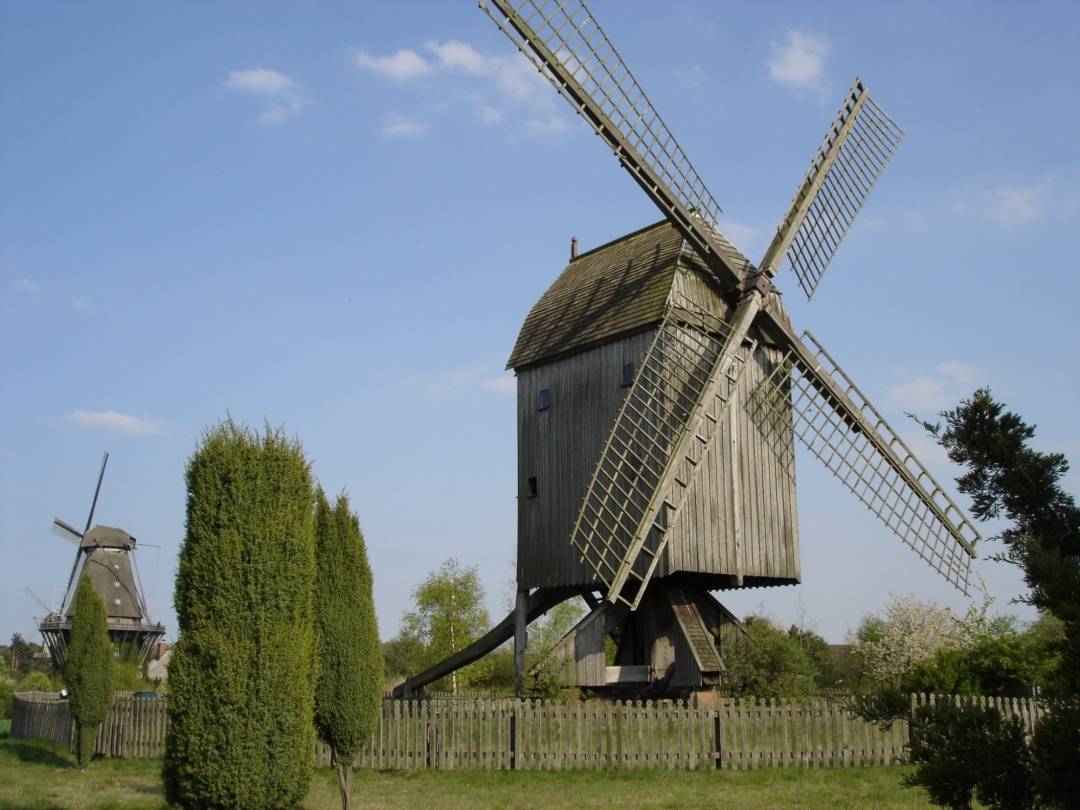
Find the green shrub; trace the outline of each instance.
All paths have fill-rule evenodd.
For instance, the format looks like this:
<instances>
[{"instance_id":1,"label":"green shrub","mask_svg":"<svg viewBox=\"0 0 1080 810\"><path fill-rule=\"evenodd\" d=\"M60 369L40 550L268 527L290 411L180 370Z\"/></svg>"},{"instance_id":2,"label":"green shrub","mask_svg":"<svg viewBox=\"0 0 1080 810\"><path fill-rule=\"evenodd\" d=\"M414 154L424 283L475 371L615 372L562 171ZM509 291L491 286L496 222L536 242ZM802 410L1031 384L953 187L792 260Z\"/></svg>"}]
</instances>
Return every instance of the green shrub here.
<instances>
[{"instance_id":1,"label":"green shrub","mask_svg":"<svg viewBox=\"0 0 1080 810\"><path fill-rule=\"evenodd\" d=\"M913 712L910 735L910 762L917 766L914 773L904 778L905 785L925 787L933 803L958 810L970 810L973 796L986 807L996 810L1025 810L1032 807L1031 758L1025 739L1023 726L1017 718L1004 719L996 708L947 702L920 706Z\"/></svg>"},{"instance_id":2,"label":"green shrub","mask_svg":"<svg viewBox=\"0 0 1080 810\"><path fill-rule=\"evenodd\" d=\"M739 693L760 698L805 697L814 689L814 667L796 638L761 617L749 616L745 621L746 631L732 647L725 659L728 669L729 684Z\"/></svg>"},{"instance_id":3,"label":"green shrub","mask_svg":"<svg viewBox=\"0 0 1080 810\"><path fill-rule=\"evenodd\" d=\"M362 534L356 516L351 512L347 498L341 494L332 510L320 488L316 494L315 533L317 576L314 594L314 619L320 662L319 676L315 693L315 720L318 731L334 751L343 808L351 807L351 781L352 767L363 744L374 730L384 686L383 664L372 592L373 581Z\"/></svg>"},{"instance_id":4,"label":"green shrub","mask_svg":"<svg viewBox=\"0 0 1080 810\"><path fill-rule=\"evenodd\" d=\"M113 683L115 691L141 691L154 690L155 686L145 679L137 663L130 661L114 661Z\"/></svg>"},{"instance_id":5,"label":"green shrub","mask_svg":"<svg viewBox=\"0 0 1080 810\"><path fill-rule=\"evenodd\" d=\"M10 680L5 677L0 677L0 720L6 720L11 718L12 714L12 703L15 686Z\"/></svg>"},{"instance_id":6,"label":"green shrub","mask_svg":"<svg viewBox=\"0 0 1080 810\"><path fill-rule=\"evenodd\" d=\"M902 679L903 688L908 692L963 695L1015 695L1039 684L1053 659L1030 638L1014 632L982 637L969 647L941 649L931 658L916 664Z\"/></svg>"},{"instance_id":7,"label":"green shrub","mask_svg":"<svg viewBox=\"0 0 1080 810\"><path fill-rule=\"evenodd\" d=\"M292 807L305 795L313 769L315 660L312 621L312 592L315 572L312 480L299 443L268 427L261 435L228 420L206 432L187 465L186 535L181 548L174 596L179 632L169 667L168 727L163 775L167 799L183 807L265 810Z\"/></svg>"},{"instance_id":8,"label":"green shrub","mask_svg":"<svg viewBox=\"0 0 1080 810\"><path fill-rule=\"evenodd\" d=\"M70 637L65 668L65 678L70 694L69 698L71 713L75 723L76 755L79 766L84 769L93 757L98 728L108 714L112 701L113 650L108 634L105 606L88 578L81 576L73 602Z\"/></svg>"},{"instance_id":9,"label":"green shrub","mask_svg":"<svg viewBox=\"0 0 1080 810\"><path fill-rule=\"evenodd\" d=\"M1058 808L1076 807L1080 793L1080 699L1074 698L1051 700L1046 712L1035 726L1032 746L1034 763L1033 772L1037 795L1046 806Z\"/></svg>"},{"instance_id":10,"label":"green shrub","mask_svg":"<svg viewBox=\"0 0 1080 810\"><path fill-rule=\"evenodd\" d=\"M58 691L59 687L59 679L53 678L41 671L32 671L20 680L15 687L14 691L24 692L27 691L38 691L43 692Z\"/></svg>"}]
</instances>

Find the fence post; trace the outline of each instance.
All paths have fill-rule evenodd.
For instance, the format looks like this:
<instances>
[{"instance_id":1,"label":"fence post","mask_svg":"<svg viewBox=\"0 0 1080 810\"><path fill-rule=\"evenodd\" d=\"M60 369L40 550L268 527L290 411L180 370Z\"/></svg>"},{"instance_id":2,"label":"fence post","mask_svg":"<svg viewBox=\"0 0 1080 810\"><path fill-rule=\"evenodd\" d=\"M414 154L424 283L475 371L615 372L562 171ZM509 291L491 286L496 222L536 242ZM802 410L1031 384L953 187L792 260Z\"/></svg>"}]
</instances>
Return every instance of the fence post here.
<instances>
[{"instance_id":1,"label":"fence post","mask_svg":"<svg viewBox=\"0 0 1080 810\"><path fill-rule=\"evenodd\" d=\"M715 762L715 769L722 769L722 722L719 710L713 710L714 728L714 740Z\"/></svg>"},{"instance_id":2,"label":"fence post","mask_svg":"<svg viewBox=\"0 0 1080 810\"><path fill-rule=\"evenodd\" d=\"M511 771L516 770L518 765L517 758L519 741L518 736L520 700L515 700L509 718L509 766Z\"/></svg>"}]
</instances>

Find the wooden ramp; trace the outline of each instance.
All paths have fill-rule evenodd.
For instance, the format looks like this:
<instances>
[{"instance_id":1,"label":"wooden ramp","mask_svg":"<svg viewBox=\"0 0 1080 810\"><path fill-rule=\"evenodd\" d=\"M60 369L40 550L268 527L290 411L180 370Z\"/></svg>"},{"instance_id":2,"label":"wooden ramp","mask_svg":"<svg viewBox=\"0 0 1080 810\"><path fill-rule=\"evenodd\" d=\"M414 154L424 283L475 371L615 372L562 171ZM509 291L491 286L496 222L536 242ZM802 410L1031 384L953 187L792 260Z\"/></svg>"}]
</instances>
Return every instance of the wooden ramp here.
<instances>
[{"instance_id":1,"label":"wooden ramp","mask_svg":"<svg viewBox=\"0 0 1080 810\"><path fill-rule=\"evenodd\" d=\"M668 598L678 624L702 673L719 675L726 670L720 655L715 645L712 635L708 630L695 600L679 587L668 587L667 592Z\"/></svg>"}]
</instances>

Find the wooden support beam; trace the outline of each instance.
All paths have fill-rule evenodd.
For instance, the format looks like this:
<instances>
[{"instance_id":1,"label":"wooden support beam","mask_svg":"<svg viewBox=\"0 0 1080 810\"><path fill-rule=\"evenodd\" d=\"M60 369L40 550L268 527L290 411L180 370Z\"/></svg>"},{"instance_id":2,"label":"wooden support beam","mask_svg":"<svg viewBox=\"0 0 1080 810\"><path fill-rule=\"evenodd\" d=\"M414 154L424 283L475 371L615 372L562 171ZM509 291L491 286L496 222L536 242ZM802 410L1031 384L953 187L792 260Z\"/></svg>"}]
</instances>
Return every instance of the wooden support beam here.
<instances>
[{"instance_id":1,"label":"wooden support beam","mask_svg":"<svg viewBox=\"0 0 1080 810\"><path fill-rule=\"evenodd\" d=\"M417 675L413 676L392 690L392 696L396 698L408 698L425 686L479 659L496 648L514 635L515 617L517 612L516 607L505 618L483 636L461 650ZM580 594L582 589L578 587L563 587L559 588L537 588L527 599L526 621L530 622L565 600Z\"/></svg>"},{"instance_id":2,"label":"wooden support beam","mask_svg":"<svg viewBox=\"0 0 1080 810\"><path fill-rule=\"evenodd\" d=\"M520 588L517 590L514 617L514 671L515 693L518 697L522 697L524 693L524 682L525 652L527 644L527 619L529 595L527 588Z\"/></svg>"}]
</instances>

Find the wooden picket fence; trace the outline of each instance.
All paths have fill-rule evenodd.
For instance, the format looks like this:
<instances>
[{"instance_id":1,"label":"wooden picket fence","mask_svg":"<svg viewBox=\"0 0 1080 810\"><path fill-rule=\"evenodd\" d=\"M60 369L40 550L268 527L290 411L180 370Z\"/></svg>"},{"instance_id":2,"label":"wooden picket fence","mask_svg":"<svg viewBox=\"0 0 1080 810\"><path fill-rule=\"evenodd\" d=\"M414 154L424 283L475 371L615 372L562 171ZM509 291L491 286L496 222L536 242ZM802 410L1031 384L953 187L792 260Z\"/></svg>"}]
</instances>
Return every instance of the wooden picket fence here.
<instances>
[{"instance_id":1,"label":"wooden picket fence","mask_svg":"<svg viewBox=\"0 0 1080 810\"><path fill-rule=\"evenodd\" d=\"M456 699L384 700L375 731L358 758L357 767L384 770L445 769L482 769L489 770L786 768L843 767L895 764L905 760L909 724L901 720L886 731L852 714L844 700L813 699L808 701L719 699L707 707L692 701L534 701L505 698ZM97 753L114 757L162 757L166 724L166 697L144 698L132 693L117 693L111 713L98 734ZM13 702L12 737L42 737L68 747L72 741L72 722L67 702L50 693L17 693ZM1018 716L1030 730L1038 720L1039 706L1032 698L962 698L913 695L913 703L965 700L995 706L1006 716ZM314 754L317 766L330 766L332 753L324 743L316 742Z\"/></svg>"}]
</instances>

